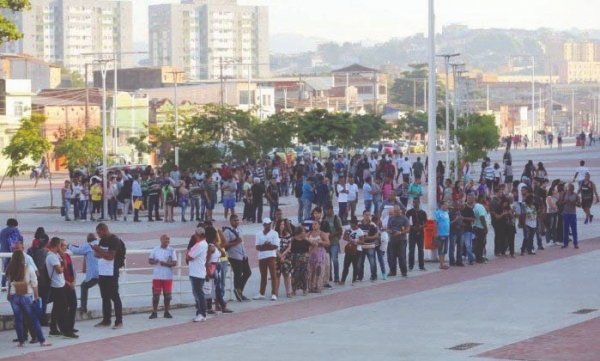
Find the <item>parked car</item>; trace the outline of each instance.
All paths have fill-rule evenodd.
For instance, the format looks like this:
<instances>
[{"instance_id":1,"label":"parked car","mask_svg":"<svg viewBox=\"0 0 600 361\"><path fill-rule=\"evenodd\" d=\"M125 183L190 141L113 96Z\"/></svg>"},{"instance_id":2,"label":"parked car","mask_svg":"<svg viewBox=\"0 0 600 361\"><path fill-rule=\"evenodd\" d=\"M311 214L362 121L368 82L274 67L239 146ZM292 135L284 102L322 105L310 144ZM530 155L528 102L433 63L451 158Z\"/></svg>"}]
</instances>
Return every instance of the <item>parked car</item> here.
<instances>
[{"instance_id":1,"label":"parked car","mask_svg":"<svg viewBox=\"0 0 600 361\"><path fill-rule=\"evenodd\" d=\"M395 144L390 142L387 142L383 144L383 153L389 154L391 155L396 148L396 146Z\"/></svg>"},{"instance_id":2,"label":"parked car","mask_svg":"<svg viewBox=\"0 0 600 361\"><path fill-rule=\"evenodd\" d=\"M328 154L329 158L336 158L338 154L341 149L336 145L330 145L326 147L328 148Z\"/></svg>"},{"instance_id":3,"label":"parked car","mask_svg":"<svg viewBox=\"0 0 600 361\"><path fill-rule=\"evenodd\" d=\"M318 157L320 159L327 159L329 155L329 150L326 146L322 145L321 146L317 145L311 145L310 149L313 155L314 156Z\"/></svg>"},{"instance_id":4,"label":"parked car","mask_svg":"<svg viewBox=\"0 0 600 361\"><path fill-rule=\"evenodd\" d=\"M411 153L423 153L425 150L425 146L421 142L415 141L411 141L409 145L410 154Z\"/></svg>"},{"instance_id":5,"label":"parked car","mask_svg":"<svg viewBox=\"0 0 600 361\"><path fill-rule=\"evenodd\" d=\"M367 151L368 154L375 153L379 153L379 143L374 143L370 144L366 151Z\"/></svg>"},{"instance_id":6,"label":"parked car","mask_svg":"<svg viewBox=\"0 0 600 361\"><path fill-rule=\"evenodd\" d=\"M407 153L409 148L408 146L408 142L404 140L400 140L396 142L396 150L397 148L398 152L402 152L404 154L406 154Z\"/></svg>"},{"instance_id":7,"label":"parked car","mask_svg":"<svg viewBox=\"0 0 600 361\"><path fill-rule=\"evenodd\" d=\"M268 153L269 160L270 159L274 159L276 155L278 157L282 160L286 162L290 159L290 162L292 162L296 159L297 155L296 149L292 148L273 148L271 152Z\"/></svg>"}]
</instances>

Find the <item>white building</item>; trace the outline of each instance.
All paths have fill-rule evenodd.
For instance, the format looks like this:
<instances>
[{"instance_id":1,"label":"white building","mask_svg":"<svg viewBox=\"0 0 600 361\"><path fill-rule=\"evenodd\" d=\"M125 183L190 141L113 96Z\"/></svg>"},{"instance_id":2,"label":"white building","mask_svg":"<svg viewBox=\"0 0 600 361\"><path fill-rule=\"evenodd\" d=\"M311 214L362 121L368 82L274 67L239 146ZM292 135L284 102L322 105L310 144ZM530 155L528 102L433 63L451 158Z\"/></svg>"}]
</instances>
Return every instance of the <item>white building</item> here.
<instances>
[{"instance_id":1,"label":"white building","mask_svg":"<svg viewBox=\"0 0 600 361\"><path fill-rule=\"evenodd\" d=\"M149 49L150 59L153 66L170 65L183 68L188 78L195 79L216 79L221 77L232 78L265 77L269 75L269 47L268 8L264 6L239 6L235 0L183 0L178 4L162 4L149 7Z\"/></svg>"},{"instance_id":2,"label":"white building","mask_svg":"<svg viewBox=\"0 0 600 361\"><path fill-rule=\"evenodd\" d=\"M115 53L119 67L129 67L133 65L133 55L120 55L119 52L131 51L133 46L132 15L132 2L118 1L76 0L36 0L31 2L31 10L14 13L5 9L1 13L16 23L19 29L24 35L23 39L1 45L0 51L6 53L25 53L48 62L61 64L70 71L77 71L83 75L85 71L85 63L90 63L99 57L91 55L81 55L92 53Z\"/></svg>"}]
</instances>

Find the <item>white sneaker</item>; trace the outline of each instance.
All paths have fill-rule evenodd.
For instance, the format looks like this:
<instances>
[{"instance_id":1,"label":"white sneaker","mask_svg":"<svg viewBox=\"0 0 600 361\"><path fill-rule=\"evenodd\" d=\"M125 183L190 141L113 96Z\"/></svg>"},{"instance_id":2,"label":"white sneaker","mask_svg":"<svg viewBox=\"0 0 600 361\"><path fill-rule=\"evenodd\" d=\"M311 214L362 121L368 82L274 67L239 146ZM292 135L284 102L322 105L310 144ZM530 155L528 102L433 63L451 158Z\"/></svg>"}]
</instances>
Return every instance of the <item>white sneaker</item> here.
<instances>
[{"instance_id":1,"label":"white sneaker","mask_svg":"<svg viewBox=\"0 0 600 361\"><path fill-rule=\"evenodd\" d=\"M277 300L277 296L273 294L271 297L271 301L276 301Z\"/></svg>"},{"instance_id":2,"label":"white sneaker","mask_svg":"<svg viewBox=\"0 0 600 361\"><path fill-rule=\"evenodd\" d=\"M206 318L204 317L205 316L200 315L196 316L193 320L193 322L202 322L206 321Z\"/></svg>"},{"instance_id":3,"label":"white sneaker","mask_svg":"<svg viewBox=\"0 0 600 361\"><path fill-rule=\"evenodd\" d=\"M254 299L252 300L260 300L265 299L265 296L260 294L258 294L252 298Z\"/></svg>"}]
</instances>

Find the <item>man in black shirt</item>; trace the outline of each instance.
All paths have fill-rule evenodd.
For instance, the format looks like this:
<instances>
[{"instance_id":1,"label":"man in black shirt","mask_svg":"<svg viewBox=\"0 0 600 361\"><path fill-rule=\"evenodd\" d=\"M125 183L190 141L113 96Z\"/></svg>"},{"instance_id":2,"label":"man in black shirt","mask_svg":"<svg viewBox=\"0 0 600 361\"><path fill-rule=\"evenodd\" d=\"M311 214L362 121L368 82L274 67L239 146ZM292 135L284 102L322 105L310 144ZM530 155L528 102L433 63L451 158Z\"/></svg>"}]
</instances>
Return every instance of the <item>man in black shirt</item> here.
<instances>
[{"instance_id":1,"label":"man in black shirt","mask_svg":"<svg viewBox=\"0 0 600 361\"><path fill-rule=\"evenodd\" d=\"M151 173L150 178L148 182L148 221L153 222L154 220L159 221L163 220L159 216L159 194L161 186L159 182L157 182L156 175L153 173ZM152 216L153 212L155 217Z\"/></svg>"},{"instance_id":2,"label":"man in black shirt","mask_svg":"<svg viewBox=\"0 0 600 361\"><path fill-rule=\"evenodd\" d=\"M473 251L473 239L474 235L473 230L473 225L475 218L473 207L475 206L475 197L474 193L467 194L467 205L461 210L461 214L463 221L463 240L466 250L467 254L467 258L470 265L473 265L475 260L475 255Z\"/></svg>"},{"instance_id":3,"label":"man in black shirt","mask_svg":"<svg viewBox=\"0 0 600 361\"><path fill-rule=\"evenodd\" d=\"M263 198L265 193L265 189L260 180L260 178L256 177L253 179L254 183L251 187L252 203L252 222L260 223L262 219L263 209Z\"/></svg>"},{"instance_id":4,"label":"man in black shirt","mask_svg":"<svg viewBox=\"0 0 600 361\"><path fill-rule=\"evenodd\" d=\"M118 263L117 254L121 249L121 242L119 238L110 232L107 225L103 223L99 223L95 229L100 239L98 245L91 246L95 253L95 255L98 259L99 277L99 285L102 301L102 308L103 320L94 327L109 327L111 324L112 303L114 303L115 315L115 321L113 329L119 329L123 327L122 310L122 304L119 293L119 287L118 280L120 267Z\"/></svg>"},{"instance_id":5,"label":"man in black shirt","mask_svg":"<svg viewBox=\"0 0 600 361\"><path fill-rule=\"evenodd\" d=\"M370 281L377 281L377 268L375 254L375 241L379 238L379 233L376 226L371 220L371 215L369 211L365 210L363 213L363 218L358 226L365 233L364 242L361 246L362 250L358 264L358 281L362 281L364 274L364 264L365 258L368 258L370 267L371 274Z\"/></svg>"},{"instance_id":6,"label":"man in black shirt","mask_svg":"<svg viewBox=\"0 0 600 361\"><path fill-rule=\"evenodd\" d=\"M420 198L413 198L413 208L406 213L407 218L409 219L411 224L409 236L409 270L412 271L414 267L414 260L415 244L418 249L418 257L419 269L422 271L426 271L424 264L424 231L427 221L427 213L420 208Z\"/></svg>"}]
</instances>

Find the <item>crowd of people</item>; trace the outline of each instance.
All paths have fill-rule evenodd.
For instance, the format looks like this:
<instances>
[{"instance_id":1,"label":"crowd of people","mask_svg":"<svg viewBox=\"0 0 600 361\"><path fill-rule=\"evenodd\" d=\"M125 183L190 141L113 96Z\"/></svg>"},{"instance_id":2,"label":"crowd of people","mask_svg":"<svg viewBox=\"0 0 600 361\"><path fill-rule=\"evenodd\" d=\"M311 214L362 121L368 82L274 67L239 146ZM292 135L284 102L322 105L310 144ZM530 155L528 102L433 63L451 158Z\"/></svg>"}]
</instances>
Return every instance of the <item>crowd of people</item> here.
<instances>
[{"instance_id":1,"label":"crowd of people","mask_svg":"<svg viewBox=\"0 0 600 361\"><path fill-rule=\"evenodd\" d=\"M267 299L278 301L281 287L289 298L363 281L365 277L365 260L369 262L368 277L371 282L399 275L405 278L417 265L420 271L426 271L424 259L425 229L429 217L421 207L423 192L421 181L428 169L418 156L413 164L401 153L353 157L350 161L342 155L323 164L317 158L298 161L293 165L277 161L208 171L157 173L151 168L132 175L128 171L109 173L109 218L126 220L129 212L134 214L133 221L140 221L140 209L148 209L148 221L174 221L173 210L178 204L181 209L181 221L186 221L187 203L191 209L190 220L198 221L184 257L189 267L189 278L196 305L195 322L203 322L211 313L233 313L225 300L225 281L230 267L233 274L233 294L238 302ZM515 243L520 228L522 237L520 255L534 255L549 245L579 248L576 212L580 206L585 213L584 225L593 222L592 205L600 201L589 171L582 159L572 180L551 179L543 163L528 161L520 173L513 168L511 148L508 144L501 160L495 163L486 157L477 171L468 163L462 167L461 180L455 182L445 178L445 165L438 161L436 174L436 209L431 218L435 220L437 234L431 241L437 252L440 269L487 263L486 247L489 231L494 230L494 257L513 257L520 252ZM123 327L122 306L118 290L119 271L124 265L125 244L110 232L106 223L99 223L83 245L68 244L64 239L48 236L42 227L37 230L31 246L26 252L16 219L9 219L0 236L0 251L14 253L5 263L8 298L14 311L18 345L24 345L29 333L32 342L47 346L41 326L50 326L50 334L76 339L75 316L77 310L76 271L69 253L83 256L85 278L80 287L80 311L87 312L88 289L99 284L103 317L96 327ZM153 267L151 319L157 319L161 294L164 302L164 317L169 319L174 267L178 264L177 252L170 245L170 235L163 234L147 260ZM66 219L70 217L69 206L77 194L78 207L74 218L87 220L87 194L93 203L89 219L103 219L101 178L96 174L89 179L76 178L66 181L62 192ZM255 236L254 248L258 253L259 287L251 298L245 291L251 272L243 222L262 223L262 228ZM296 222L284 217L278 199L291 193L299 200ZM221 228L215 227L212 211L217 203L219 189L227 225ZM237 201L244 201L243 214L235 213ZM262 209L265 199L270 208L268 217L263 217ZM50 320L46 320L46 306L53 302ZM115 324L111 323L113 304L115 311ZM266 290L270 278L270 294Z\"/></svg>"}]
</instances>

